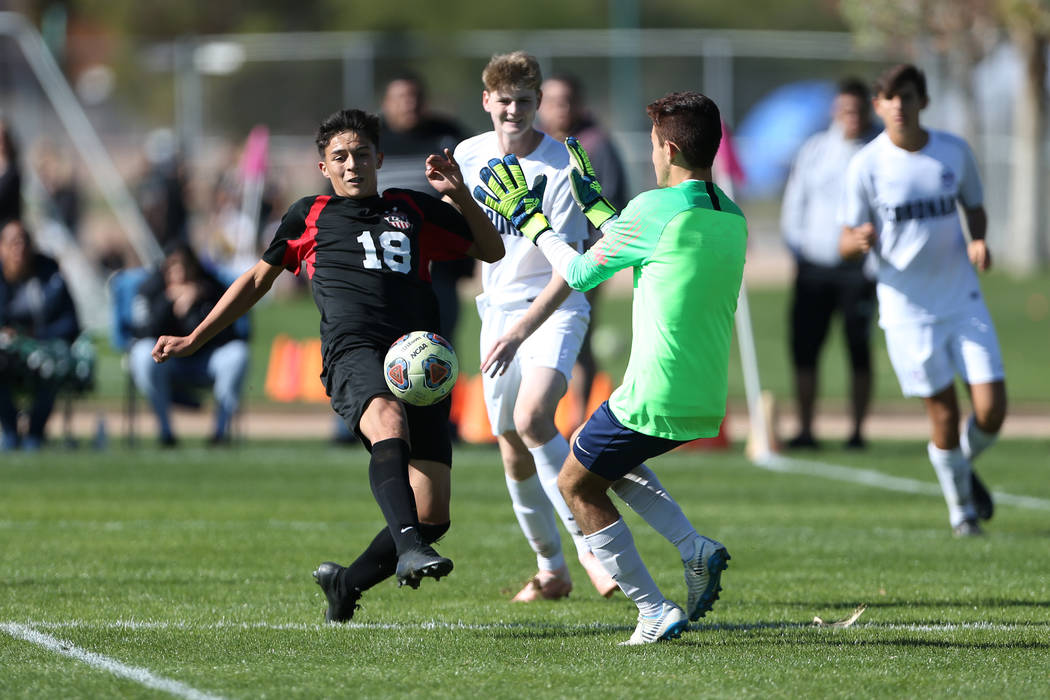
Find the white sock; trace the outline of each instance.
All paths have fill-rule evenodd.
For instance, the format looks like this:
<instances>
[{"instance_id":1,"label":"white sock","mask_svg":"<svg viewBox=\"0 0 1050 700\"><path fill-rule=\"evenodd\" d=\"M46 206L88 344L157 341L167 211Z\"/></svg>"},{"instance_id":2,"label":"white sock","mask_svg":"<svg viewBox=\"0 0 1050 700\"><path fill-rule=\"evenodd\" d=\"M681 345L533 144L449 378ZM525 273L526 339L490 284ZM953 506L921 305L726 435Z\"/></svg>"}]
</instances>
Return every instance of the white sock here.
<instances>
[{"instance_id":1,"label":"white sock","mask_svg":"<svg viewBox=\"0 0 1050 700\"><path fill-rule=\"evenodd\" d=\"M551 505L542 489L538 478L534 475L522 481L515 481L505 474L505 478L515 514L521 528L537 557L537 563L540 570L556 571L565 567L565 561L555 519Z\"/></svg>"},{"instance_id":2,"label":"white sock","mask_svg":"<svg viewBox=\"0 0 1050 700\"><path fill-rule=\"evenodd\" d=\"M658 614L665 600L641 559L632 536L623 519L619 518L616 522L592 534L586 536L586 540L591 550L610 576L617 581L620 588L638 607L641 614L646 615Z\"/></svg>"},{"instance_id":3,"label":"white sock","mask_svg":"<svg viewBox=\"0 0 1050 700\"><path fill-rule=\"evenodd\" d=\"M686 517L677 503L666 491L653 471L643 463L612 484L612 490L652 527L677 548L683 561L691 559L694 554L694 544L698 534Z\"/></svg>"},{"instance_id":4,"label":"white sock","mask_svg":"<svg viewBox=\"0 0 1050 700\"><path fill-rule=\"evenodd\" d=\"M553 439L538 447L528 449L533 458L538 476L543 489L573 540L579 555L587 554L590 550L583 534L559 490L557 482L560 471L569 453L569 442L558 432Z\"/></svg>"},{"instance_id":5,"label":"white sock","mask_svg":"<svg viewBox=\"0 0 1050 700\"><path fill-rule=\"evenodd\" d=\"M980 429L976 423L975 416L971 414L968 419L965 429L960 437L960 446L965 457L972 462L975 458L996 441L998 437L998 433L988 433Z\"/></svg>"},{"instance_id":6,"label":"white sock","mask_svg":"<svg viewBox=\"0 0 1050 700\"><path fill-rule=\"evenodd\" d=\"M928 445L928 455L937 475L948 507L950 523L954 527L969 519L976 519L976 512L972 501L971 476L972 467L959 447L949 450L939 449L931 441Z\"/></svg>"}]
</instances>

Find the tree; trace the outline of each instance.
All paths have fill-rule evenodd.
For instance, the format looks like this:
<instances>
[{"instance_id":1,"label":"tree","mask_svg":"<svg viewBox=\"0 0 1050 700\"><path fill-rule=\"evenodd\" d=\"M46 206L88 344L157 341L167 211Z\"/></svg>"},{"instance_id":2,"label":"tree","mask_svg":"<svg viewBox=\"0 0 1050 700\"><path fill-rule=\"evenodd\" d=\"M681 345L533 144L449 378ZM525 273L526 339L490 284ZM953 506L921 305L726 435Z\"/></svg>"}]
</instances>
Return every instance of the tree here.
<instances>
[{"instance_id":1,"label":"tree","mask_svg":"<svg viewBox=\"0 0 1050 700\"><path fill-rule=\"evenodd\" d=\"M1030 273L1050 261L1050 247L1047 243L1046 188L1044 139L1047 117L1046 91L1048 38L1050 34L1050 4L1045 0L1001 0L1000 5L1010 37L1022 60L1023 78L1015 102L1012 158L1010 212L1005 260L1011 269L1022 274Z\"/></svg>"}]
</instances>

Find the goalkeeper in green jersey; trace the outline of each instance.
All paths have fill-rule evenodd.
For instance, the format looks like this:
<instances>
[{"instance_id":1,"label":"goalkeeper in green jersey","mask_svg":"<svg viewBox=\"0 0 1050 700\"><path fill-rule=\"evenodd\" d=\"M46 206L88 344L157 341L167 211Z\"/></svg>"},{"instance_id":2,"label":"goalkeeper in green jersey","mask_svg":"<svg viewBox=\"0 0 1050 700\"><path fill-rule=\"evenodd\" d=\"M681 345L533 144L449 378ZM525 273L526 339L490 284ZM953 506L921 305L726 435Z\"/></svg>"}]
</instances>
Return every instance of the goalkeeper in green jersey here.
<instances>
[{"instance_id":1,"label":"goalkeeper in green jersey","mask_svg":"<svg viewBox=\"0 0 1050 700\"><path fill-rule=\"evenodd\" d=\"M719 596L721 575L730 557L722 543L699 535L644 461L691 440L716 435L725 414L729 354L734 315L744 266L747 231L742 211L712 182L712 164L722 136L718 107L701 93L673 93L650 104L652 160L659 188L637 196L619 214L605 198L584 151L572 137L565 142L574 163L573 194L582 210L604 236L583 255L552 234L540 207L544 182L540 179L529 188L513 155L491 161L480 177L489 189L475 188L475 196L503 215L538 245L556 271L575 289L588 290L627 266L634 269L633 342L624 381L578 431L558 480L562 492L595 555L639 610L637 629L625 644L640 644L678 637L690 621L704 616ZM685 610L664 597L641 560L632 535L607 494L610 488L679 550L686 574L687 598Z\"/></svg>"}]
</instances>

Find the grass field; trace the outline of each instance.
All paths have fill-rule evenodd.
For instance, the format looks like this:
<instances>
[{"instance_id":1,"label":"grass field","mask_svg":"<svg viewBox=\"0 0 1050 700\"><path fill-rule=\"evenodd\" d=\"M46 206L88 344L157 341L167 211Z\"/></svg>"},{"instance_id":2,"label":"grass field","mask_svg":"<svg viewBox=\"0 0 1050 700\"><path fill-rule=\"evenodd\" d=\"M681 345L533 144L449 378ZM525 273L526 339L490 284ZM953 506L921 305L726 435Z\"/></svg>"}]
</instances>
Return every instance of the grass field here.
<instances>
[{"instance_id":1,"label":"grass field","mask_svg":"<svg viewBox=\"0 0 1050 700\"><path fill-rule=\"evenodd\" d=\"M324 600L309 572L325 558L347 563L382 524L367 485L364 450L309 443L252 444L217 452L197 448L6 456L0 463L0 697L297 697L874 697L1050 697L1050 450L1045 442L1003 441L982 458L981 471L994 491L1028 498L1001 505L984 538L954 541L921 443L881 442L864 454L824 451L819 459L841 466L839 477L868 477L868 484L756 468L736 452L671 454L652 465L701 531L723 541L733 555L716 609L680 639L643 648L618 648L634 627L634 607L622 597L600 600L573 561L577 587L569 600L516 606L507 601L534 569L511 511L493 449L459 449L454 474L453 528L439 548L457 563L451 577L413 591L388 582L367 593L352 624L323 625ZM639 547L664 592L681 602L685 591L675 550L628 513ZM847 629L813 627L813 618L842 619L861 603L868 606L858 623ZM888 490L889 477L917 480L916 493Z\"/></svg>"}]
</instances>

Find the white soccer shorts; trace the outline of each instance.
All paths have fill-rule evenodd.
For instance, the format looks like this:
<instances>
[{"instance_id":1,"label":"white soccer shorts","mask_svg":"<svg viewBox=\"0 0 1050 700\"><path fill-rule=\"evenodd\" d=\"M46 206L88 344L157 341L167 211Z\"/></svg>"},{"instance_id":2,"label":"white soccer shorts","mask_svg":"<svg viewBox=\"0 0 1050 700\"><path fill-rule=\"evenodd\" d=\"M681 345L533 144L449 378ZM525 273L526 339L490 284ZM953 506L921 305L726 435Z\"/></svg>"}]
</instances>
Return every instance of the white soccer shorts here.
<instances>
[{"instance_id":1,"label":"white soccer shorts","mask_svg":"<svg viewBox=\"0 0 1050 700\"><path fill-rule=\"evenodd\" d=\"M969 385L988 383L1004 379L1005 375L999 344L994 326L986 306L982 303L970 306L965 313L949 319L929 323L896 325L884 328L889 356L904 396L930 397L947 387L957 374Z\"/></svg>"},{"instance_id":2,"label":"white soccer shorts","mask_svg":"<svg viewBox=\"0 0 1050 700\"><path fill-rule=\"evenodd\" d=\"M498 436L515 428L513 418L514 408L522 379L530 369L542 367L557 369L569 380L589 323L589 308L559 308L532 334L521 344L505 373L496 377L484 375L483 382L485 403L493 434ZM524 315L526 308L507 310L487 304L483 297L478 297L478 307L481 320L480 346L482 358L509 327Z\"/></svg>"}]
</instances>

